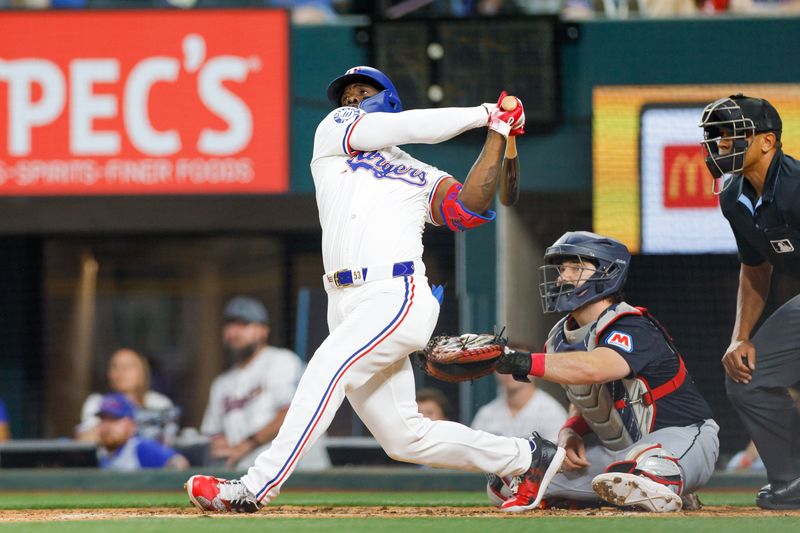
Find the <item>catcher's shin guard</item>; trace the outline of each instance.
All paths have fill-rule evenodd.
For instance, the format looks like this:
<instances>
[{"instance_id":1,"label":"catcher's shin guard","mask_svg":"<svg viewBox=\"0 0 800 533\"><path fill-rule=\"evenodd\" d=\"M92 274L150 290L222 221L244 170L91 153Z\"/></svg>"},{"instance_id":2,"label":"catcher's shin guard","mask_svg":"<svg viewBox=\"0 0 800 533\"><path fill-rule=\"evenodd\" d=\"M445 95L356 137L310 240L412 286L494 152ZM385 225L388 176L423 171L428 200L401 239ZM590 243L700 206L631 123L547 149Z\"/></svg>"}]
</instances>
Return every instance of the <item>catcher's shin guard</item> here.
<instances>
[{"instance_id":1,"label":"catcher's shin guard","mask_svg":"<svg viewBox=\"0 0 800 533\"><path fill-rule=\"evenodd\" d=\"M625 460L613 463L606 468L606 472L595 477L592 482L593 490L603 499L618 506L633 506L651 512L668 512L681 510L683 504L680 496L683 486L681 469L676 458L658 444L644 444L635 447L629 452Z\"/></svg>"},{"instance_id":2,"label":"catcher's shin guard","mask_svg":"<svg viewBox=\"0 0 800 533\"><path fill-rule=\"evenodd\" d=\"M604 500L621 507L632 506L646 511L658 513L680 511L682 507L682 501L680 497L666 486L643 476L625 473L606 473L596 476L592 481L592 487L595 493Z\"/></svg>"}]
</instances>

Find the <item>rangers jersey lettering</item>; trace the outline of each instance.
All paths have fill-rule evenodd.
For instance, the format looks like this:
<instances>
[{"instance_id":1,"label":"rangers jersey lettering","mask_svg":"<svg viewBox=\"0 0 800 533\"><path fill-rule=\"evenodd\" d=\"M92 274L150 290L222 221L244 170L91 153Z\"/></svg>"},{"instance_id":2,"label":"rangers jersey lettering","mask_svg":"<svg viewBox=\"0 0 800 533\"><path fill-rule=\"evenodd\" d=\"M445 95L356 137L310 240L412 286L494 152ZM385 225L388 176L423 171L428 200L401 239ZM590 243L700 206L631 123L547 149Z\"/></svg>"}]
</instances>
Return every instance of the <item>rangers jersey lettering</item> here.
<instances>
[{"instance_id":1,"label":"rangers jersey lettering","mask_svg":"<svg viewBox=\"0 0 800 533\"><path fill-rule=\"evenodd\" d=\"M341 108L331 112L321 123L316 131L313 157L311 165L323 234L322 248L325 271L421 259L423 251L422 236L426 222L433 223L430 208L431 199L438 183L449 174L416 159L395 146L363 152L353 151L349 143L354 129L365 114L356 108Z\"/></svg>"}]
</instances>

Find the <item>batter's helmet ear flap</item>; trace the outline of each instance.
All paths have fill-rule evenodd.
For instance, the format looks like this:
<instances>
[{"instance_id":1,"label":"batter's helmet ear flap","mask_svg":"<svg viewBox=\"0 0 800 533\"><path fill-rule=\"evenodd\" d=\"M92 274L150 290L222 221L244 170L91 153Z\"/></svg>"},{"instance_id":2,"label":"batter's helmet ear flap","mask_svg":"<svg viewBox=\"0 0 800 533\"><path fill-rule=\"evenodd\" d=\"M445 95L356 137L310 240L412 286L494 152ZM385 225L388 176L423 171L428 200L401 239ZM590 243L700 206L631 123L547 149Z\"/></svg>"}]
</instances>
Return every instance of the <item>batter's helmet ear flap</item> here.
<instances>
[{"instance_id":1,"label":"batter's helmet ear flap","mask_svg":"<svg viewBox=\"0 0 800 533\"><path fill-rule=\"evenodd\" d=\"M360 102L359 107L362 110L366 112L398 112L402 111L402 105L399 99L395 94L388 90L384 90L374 96L365 99Z\"/></svg>"}]
</instances>

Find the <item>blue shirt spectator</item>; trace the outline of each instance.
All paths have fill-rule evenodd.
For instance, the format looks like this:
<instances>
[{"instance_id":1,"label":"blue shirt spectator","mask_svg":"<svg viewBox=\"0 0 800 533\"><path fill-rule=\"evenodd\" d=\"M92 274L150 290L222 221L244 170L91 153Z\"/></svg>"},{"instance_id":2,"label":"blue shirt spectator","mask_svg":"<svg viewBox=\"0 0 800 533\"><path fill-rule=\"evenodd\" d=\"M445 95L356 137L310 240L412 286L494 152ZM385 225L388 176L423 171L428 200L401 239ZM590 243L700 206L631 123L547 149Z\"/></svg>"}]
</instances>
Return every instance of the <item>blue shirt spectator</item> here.
<instances>
[{"instance_id":1,"label":"blue shirt spectator","mask_svg":"<svg viewBox=\"0 0 800 533\"><path fill-rule=\"evenodd\" d=\"M104 396L96 415L100 420L99 429L100 447L99 452L100 468L124 471L133 471L145 468L161 468L184 469L189 466L188 461L174 450L155 441L137 435L137 425L135 419L136 407L126 395L119 393L114 393Z\"/></svg>"}]
</instances>

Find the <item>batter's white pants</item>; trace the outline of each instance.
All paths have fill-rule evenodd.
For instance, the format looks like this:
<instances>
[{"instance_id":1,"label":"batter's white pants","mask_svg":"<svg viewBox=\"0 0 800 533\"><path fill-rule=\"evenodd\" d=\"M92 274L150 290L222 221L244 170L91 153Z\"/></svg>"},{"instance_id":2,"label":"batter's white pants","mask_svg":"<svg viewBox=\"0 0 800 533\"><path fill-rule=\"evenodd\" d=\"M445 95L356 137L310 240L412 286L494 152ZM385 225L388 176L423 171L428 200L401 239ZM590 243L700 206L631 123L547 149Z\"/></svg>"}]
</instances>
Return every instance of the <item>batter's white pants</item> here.
<instances>
[{"instance_id":1,"label":"batter's white pants","mask_svg":"<svg viewBox=\"0 0 800 533\"><path fill-rule=\"evenodd\" d=\"M425 346L438 319L439 306L424 276L416 275L371 282L361 286L329 290L328 322L331 333L314 354L299 384L281 429L268 450L260 454L242 481L263 504L276 496L304 453L326 430L345 397L388 455L396 460L433 466L494 473L503 476L521 474L529 468L531 460L530 444L524 439L501 437L475 430L454 422L432 421L419 414L416 406L414 377L408 354Z\"/></svg>"}]
</instances>

